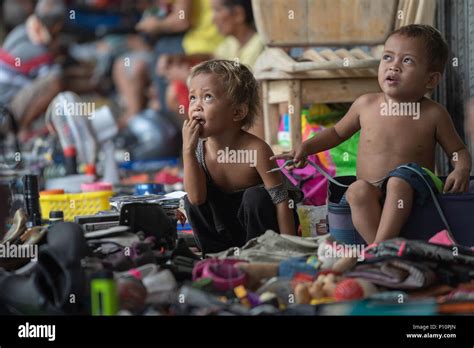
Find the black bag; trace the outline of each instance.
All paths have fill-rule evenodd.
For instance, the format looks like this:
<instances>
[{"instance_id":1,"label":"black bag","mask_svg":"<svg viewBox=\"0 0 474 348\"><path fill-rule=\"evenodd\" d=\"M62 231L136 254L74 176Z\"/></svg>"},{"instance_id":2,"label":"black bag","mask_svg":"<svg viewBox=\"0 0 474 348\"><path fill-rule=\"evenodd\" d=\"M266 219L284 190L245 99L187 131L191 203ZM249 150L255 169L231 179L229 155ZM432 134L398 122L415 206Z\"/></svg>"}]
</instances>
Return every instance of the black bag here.
<instances>
[{"instance_id":1,"label":"black bag","mask_svg":"<svg viewBox=\"0 0 474 348\"><path fill-rule=\"evenodd\" d=\"M160 205L153 203L130 203L122 206L120 214L120 225L129 226L133 234L142 231L147 236L151 236L155 238L157 247L163 247L169 250L175 249L177 237L177 224L175 219L169 217L165 212Z\"/></svg>"}]
</instances>

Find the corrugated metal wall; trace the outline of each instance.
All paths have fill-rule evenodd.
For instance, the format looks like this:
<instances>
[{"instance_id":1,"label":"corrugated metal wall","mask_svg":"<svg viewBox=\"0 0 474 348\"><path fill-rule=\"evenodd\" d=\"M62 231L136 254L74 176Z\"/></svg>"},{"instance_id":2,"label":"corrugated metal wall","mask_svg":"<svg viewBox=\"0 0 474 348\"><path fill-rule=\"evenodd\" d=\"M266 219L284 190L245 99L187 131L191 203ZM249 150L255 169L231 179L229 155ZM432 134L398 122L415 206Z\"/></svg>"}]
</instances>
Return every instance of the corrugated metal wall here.
<instances>
[{"instance_id":1,"label":"corrugated metal wall","mask_svg":"<svg viewBox=\"0 0 474 348\"><path fill-rule=\"evenodd\" d=\"M470 0L438 0L437 5L437 27L442 32L446 39L450 48L451 53L444 77L433 98L444 105L448 110L452 117L457 130L468 146L472 156L474 153L474 135L464 134L465 102L472 96L474 96L474 1ZM440 175L446 175L451 168L448 160L440 148L437 152L437 169ZM453 58L457 58L457 66L453 66Z\"/></svg>"}]
</instances>

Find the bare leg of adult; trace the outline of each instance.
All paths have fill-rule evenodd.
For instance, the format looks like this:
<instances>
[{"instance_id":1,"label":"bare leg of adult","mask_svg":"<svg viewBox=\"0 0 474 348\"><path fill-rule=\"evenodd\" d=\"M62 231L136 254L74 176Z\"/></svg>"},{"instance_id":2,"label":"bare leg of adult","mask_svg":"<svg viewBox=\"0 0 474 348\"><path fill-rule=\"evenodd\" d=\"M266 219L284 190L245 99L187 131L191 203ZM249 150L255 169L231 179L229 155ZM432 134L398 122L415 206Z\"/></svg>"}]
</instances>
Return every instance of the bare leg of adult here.
<instances>
[{"instance_id":1,"label":"bare leg of adult","mask_svg":"<svg viewBox=\"0 0 474 348\"><path fill-rule=\"evenodd\" d=\"M146 93L149 80L147 76L148 72L148 66L146 62L142 60L131 61L130 66L126 66L127 60L126 62L123 57L115 61L112 74L114 83L115 83L119 94L123 100L125 108L124 112L119 123L120 126L124 127L129 119L144 109L146 105Z\"/></svg>"}]
</instances>

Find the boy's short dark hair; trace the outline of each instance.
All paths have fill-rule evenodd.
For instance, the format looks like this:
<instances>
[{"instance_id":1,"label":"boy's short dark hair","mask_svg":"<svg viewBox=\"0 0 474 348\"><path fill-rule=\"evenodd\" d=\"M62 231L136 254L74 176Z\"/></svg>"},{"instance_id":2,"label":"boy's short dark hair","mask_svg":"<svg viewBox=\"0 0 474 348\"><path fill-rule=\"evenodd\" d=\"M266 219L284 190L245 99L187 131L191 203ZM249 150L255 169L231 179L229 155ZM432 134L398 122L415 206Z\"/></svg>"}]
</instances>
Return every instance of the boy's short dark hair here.
<instances>
[{"instance_id":1,"label":"boy's short dark hair","mask_svg":"<svg viewBox=\"0 0 474 348\"><path fill-rule=\"evenodd\" d=\"M403 26L393 32L388 36L390 37L394 35L399 35L411 38L421 38L426 48L426 55L429 65L429 69L430 71L443 73L448 59L449 50L446 42L439 31L433 27L428 25L412 24L411 25Z\"/></svg>"},{"instance_id":2,"label":"boy's short dark hair","mask_svg":"<svg viewBox=\"0 0 474 348\"><path fill-rule=\"evenodd\" d=\"M243 122L242 128L249 129L253 125L258 114L260 101L259 100L258 83L249 68L243 64L229 60L221 60L217 59L203 62L197 65L192 69L188 79L188 87L191 79L201 74L214 74L220 77L225 87L227 96L231 99L234 105L246 104L248 107L248 112Z\"/></svg>"}]
</instances>

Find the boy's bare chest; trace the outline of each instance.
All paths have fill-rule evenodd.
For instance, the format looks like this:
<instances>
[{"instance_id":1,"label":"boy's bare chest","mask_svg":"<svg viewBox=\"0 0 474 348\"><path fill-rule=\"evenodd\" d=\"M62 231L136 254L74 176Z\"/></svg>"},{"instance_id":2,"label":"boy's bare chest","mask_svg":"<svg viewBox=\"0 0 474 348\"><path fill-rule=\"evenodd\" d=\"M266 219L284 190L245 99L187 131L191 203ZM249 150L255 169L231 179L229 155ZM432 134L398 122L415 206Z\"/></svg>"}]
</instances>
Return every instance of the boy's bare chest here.
<instances>
[{"instance_id":1,"label":"boy's bare chest","mask_svg":"<svg viewBox=\"0 0 474 348\"><path fill-rule=\"evenodd\" d=\"M412 116L388 116L372 114L361 118L361 130L360 145L367 150L372 150L376 152L384 151L403 152L407 151L411 152L424 151L431 149L435 143L435 126L430 120L422 117Z\"/></svg>"}]
</instances>

